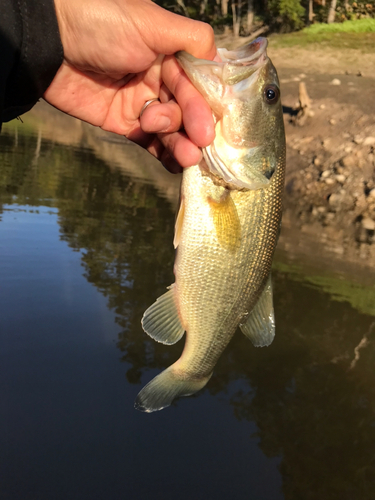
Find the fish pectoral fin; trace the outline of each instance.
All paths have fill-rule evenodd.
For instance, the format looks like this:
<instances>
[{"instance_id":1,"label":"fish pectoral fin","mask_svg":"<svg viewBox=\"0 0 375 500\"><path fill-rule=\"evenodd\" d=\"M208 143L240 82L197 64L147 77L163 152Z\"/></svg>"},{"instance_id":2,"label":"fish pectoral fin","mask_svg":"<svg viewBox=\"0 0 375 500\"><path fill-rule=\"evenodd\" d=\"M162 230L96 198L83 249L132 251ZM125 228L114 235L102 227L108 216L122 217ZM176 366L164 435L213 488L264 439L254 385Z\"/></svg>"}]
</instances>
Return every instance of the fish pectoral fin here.
<instances>
[{"instance_id":1,"label":"fish pectoral fin","mask_svg":"<svg viewBox=\"0 0 375 500\"><path fill-rule=\"evenodd\" d=\"M141 321L144 331L152 338L158 342L169 345L174 344L181 339L185 331L180 321L174 295L174 285L172 285L169 291L158 298L155 303L150 306L145 312Z\"/></svg>"},{"instance_id":2,"label":"fish pectoral fin","mask_svg":"<svg viewBox=\"0 0 375 500\"><path fill-rule=\"evenodd\" d=\"M263 347L271 344L275 335L275 327L273 303L273 298L271 277L270 275L264 289L255 306L248 316L245 323L239 325L245 336L249 338L255 347Z\"/></svg>"},{"instance_id":3,"label":"fish pectoral fin","mask_svg":"<svg viewBox=\"0 0 375 500\"><path fill-rule=\"evenodd\" d=\"M236 207L229 192L222 200L216 201L209 197L208 201L218 241L221 245L232 253L233 253L239 248L241 241L241 226Z\"/></svg>"},{"instance_id":4,"label":"fish pectoral fin","mask_svg":"<svg viewBox=\"0 0 375 500\"><path fill-rule=\"evenodd\" d=\"M175 223L175 230L173 244L175 249L177 248L180 242L181 235L183 222L184 219L185 207L183 198L181 198L180 201L179 209L177 215Z\"/></svg>"}]
</instances>

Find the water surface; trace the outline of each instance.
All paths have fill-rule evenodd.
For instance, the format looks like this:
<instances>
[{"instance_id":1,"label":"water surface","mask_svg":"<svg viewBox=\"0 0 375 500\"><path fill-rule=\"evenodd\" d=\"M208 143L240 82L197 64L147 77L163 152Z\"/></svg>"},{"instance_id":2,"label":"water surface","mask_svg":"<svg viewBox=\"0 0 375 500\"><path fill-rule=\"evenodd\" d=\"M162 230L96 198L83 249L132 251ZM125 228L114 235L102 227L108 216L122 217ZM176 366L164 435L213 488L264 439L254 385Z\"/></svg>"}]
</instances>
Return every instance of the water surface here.
<instances>
[{"instance_id":1,"label":"water surface","mask_svg":"<svg viewBox=\"0 0 375 500\"><path fill-rule=\"evenodd\" d=\"M162 412L143 414L133 409L133 401L144 384L177 359L183 347L183 341L174 346L159 345L144 334L139 321L145 309L172 283L174 212L179 180L159 172L156 163L133 146L75 130L64 142L50 135L58 129L31 122L31 126L9 125L0 136L0 498L10 500L91 499L252 499L257 500L374 499L375 484L375 292L371 275L364 281L306 266L305 262L292 262L285 252L278 252L274 268L275 310L277 329L275 341L269 348L257 349L238 331L218 363L208 386L193 397L183 398Z\"/></svg>"}]
</instances>

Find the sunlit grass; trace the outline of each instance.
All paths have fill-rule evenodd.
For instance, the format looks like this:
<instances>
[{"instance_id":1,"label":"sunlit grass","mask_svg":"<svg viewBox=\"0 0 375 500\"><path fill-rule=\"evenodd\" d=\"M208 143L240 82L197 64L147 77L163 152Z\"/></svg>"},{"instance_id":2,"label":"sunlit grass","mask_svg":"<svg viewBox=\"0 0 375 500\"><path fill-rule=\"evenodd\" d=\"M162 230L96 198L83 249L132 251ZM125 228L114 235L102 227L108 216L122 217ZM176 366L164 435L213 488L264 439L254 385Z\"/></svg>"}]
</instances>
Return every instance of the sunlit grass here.
<instances>
[{"instance_id":1,"label":"sunlit grass","mask_svg":"<svg viewBox=\"0 0 375 500\"><path fill-rule=\"evenodd\" d=\"M351 21L345 21L341 23L334 23L330 24L322 23L318 23L314 24L309 27L303 29L301 33L306 34L310 34L339 33L375 33L375 19L369 18L359 20Z\"/></svg>"},{"instance_id":2,"label":"sunlit grass","mask_svg":"<svg viewBox=\"0 0 375 500\"><path fill-rule=\"evenodd\" d=\"M322 48L327 47L343 49L347 47L359 50L363 52L375 52L375 19L363 19L354 21L346 21L342 23L325 24L321 23L314 24L298 32L287 34L275 34L270 36L271 46L276 48L297 46L299 47L316 49L318 45Z\"/></svg>"}]
</instances>

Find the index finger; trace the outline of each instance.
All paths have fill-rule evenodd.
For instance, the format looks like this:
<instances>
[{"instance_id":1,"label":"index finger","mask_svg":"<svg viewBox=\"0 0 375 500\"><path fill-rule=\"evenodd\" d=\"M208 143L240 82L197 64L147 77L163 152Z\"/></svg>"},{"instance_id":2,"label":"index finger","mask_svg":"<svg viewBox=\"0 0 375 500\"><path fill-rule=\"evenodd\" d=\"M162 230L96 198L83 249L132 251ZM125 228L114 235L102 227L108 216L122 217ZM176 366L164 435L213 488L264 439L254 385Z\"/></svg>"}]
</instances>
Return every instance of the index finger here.
<instances>
[{"instance_id":1,"label":"index finger","mask_svg":"<svg viewBox=\"0 0 375 500\"><path fill-rule=\"evenodd\" d=\"M162 64L162 79L175 98L181 109L183 124L186 132L191 141L199 147L206 147L213 142L215 136L213 119L211 109L201 94L197 91L188 78L173 56L166 56Z\"/></svg>"}]
</instances>

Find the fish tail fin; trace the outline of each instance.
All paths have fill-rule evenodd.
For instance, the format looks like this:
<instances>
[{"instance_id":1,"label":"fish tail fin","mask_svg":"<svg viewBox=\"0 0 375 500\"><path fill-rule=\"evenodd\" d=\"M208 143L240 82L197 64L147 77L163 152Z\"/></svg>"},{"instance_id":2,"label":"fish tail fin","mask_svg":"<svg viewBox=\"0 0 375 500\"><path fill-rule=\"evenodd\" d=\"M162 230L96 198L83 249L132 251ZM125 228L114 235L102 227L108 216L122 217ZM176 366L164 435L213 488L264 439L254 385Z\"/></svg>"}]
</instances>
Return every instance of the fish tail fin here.
<instances>
[{"instance_id":1,"label":"fish tail fin","mask_svg":"<svg viewBox=\"0 0 375 500\"><path fill-rule=\"evenodd\" d=\"M197 378L190 378L174 369L172 365L154 378L141 390L136 399L135 404L135 408L141 411L148 412L157 411L169 406L175 398L183 396L189 396L204 387L210 378L211 374L205 377Z\"/></svg>"}]
</instances>

